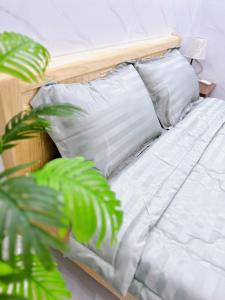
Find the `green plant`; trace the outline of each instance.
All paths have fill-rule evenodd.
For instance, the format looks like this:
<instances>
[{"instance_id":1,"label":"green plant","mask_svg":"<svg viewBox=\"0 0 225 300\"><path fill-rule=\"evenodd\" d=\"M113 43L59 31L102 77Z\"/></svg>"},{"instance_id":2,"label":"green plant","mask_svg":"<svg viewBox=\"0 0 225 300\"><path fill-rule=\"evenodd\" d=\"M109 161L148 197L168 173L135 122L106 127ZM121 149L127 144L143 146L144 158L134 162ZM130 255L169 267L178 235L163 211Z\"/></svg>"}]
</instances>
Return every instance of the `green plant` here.
<instances>
[{"instance_id":1,"label":"green plant","mask_svg":"<svg viewBox=\"0 0 225 300\"><path fill-rule=\"evenodd\" d=\"M112 242L115 241L117 233L122 223L122 214L119 201L111 190L107 181L95 167L93 163L79 157L71 159L61 158L51 161L41 169L25 176L17 176L16 172L24 169L34 163L29 163L8 169L0 173L0 300L40 300L44 299L53 300L62 300L70 297L70 293L67 289L54 261L51 252L51 247L64 251L67 247L62 239L72 227L72 232L78 241L86 243L97 233L97 247L100 247L108 229L112 232ZM0 71L7 73L28 82L37 81L43 74L49 61L49 53L42 45L38 44L29 38L15 33L2 33L0 37ZM32 138L38 132L51 129L51 124L44 117L49 116L64 117L76 113L81 113L80 109L69 104L59 104L48 106L43 106L28 112L22 112L13 117L6 125L4 133L0 138L0 154L15 146L20 140Z\"/></svg>"},{"instance_id":2,"label":"green plant","mask_svg":"<svg viewBox=\"0 0 225 300\"><path fill-rule=\"evenodd\" d=\"M11 32L5 32L0 34L0 72L6 73L27 82L37 82L39 78L42 78L50 59L50 55L47 49L40 44L34 41L28 37L24 35Z\"/></svg>"}]
</instances>

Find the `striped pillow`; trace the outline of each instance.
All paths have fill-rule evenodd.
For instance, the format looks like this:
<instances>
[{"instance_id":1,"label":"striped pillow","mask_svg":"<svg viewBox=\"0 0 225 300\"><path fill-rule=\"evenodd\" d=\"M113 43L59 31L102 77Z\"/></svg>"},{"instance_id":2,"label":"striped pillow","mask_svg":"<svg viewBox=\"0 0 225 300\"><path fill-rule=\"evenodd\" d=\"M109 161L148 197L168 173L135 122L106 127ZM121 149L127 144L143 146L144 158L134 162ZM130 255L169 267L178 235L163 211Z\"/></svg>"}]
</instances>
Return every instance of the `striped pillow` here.
<instances>
[{"instance_id":1,"label":"striped pillow","mask_svg":"<svg viewBox=\"0 0 225 300\"><path fill-rule=\"evenodd\" d=\"M97 167L108 177L122 162L137 151L143 144L151 139L160 135L162 129L155 113L153 105L142 80L136 70L132 65L121 66L104 78L87 83L81 84L55 84L42 87L32 101L33 108L42 104L61 103L65 102L74 104L82 108L86 113L67 118L61 118L51 117L52 125L52 129L50 135L57 146L62 156L71 157L81 155L95 162Z\"/></svg>"},{"instance_id":2,"label":"striped pillow","mask_svg":"<svg viewBox=\"0 0 225 300\"><path fill-rule=\"evenodd\" d=\"M158 59L143 61L145 62L138 62L135 66L143 80L150 94L159 119L164 128L168 128L175 125L179 121L183 111L189 103L199 98L199 90L198 79L193 69L187 61L178 50L173 50L163 57Z\"/></svg>"}]
</instances>

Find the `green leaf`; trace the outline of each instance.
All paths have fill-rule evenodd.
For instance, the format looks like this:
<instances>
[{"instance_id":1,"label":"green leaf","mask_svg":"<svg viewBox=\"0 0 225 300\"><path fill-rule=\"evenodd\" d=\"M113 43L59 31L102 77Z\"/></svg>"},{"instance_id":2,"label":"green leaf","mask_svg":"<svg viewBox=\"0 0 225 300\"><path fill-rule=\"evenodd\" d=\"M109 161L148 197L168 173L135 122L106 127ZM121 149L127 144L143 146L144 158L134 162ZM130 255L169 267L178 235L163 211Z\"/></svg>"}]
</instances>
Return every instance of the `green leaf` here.
<instances>
[{"instance_id":1,"label":"green leaf","mask_svg":"<svg viewBox=\"0 0 225 300\"><path fill-rule=\"evenodd\" d=\"M4 262L1 262L0 260L0 280L1 278L1 277L12 274L13 272L13 270L10 265Z\"/></svg>"},{"instance_id":2,"label":"green leaf","mask_svg":"<svg viewBox=\"0 0 225 300\"><path fill-rule=\"evenodd\" d=\"M84 111L80 108L69 103L62 103L64 104L58 103L54 103L56 104L46 105L41 105L31 111L30 114L36 116L36 115L41 116L53 116L64 117L68 117L76 113L83 112L84 114Z\"/></svg>"},{"instance_id":3,"label":"green leaf","mask_svg":"<svg viewBox=\"0 0 225 300\"><path fill-rule=\"evenodd\" d=\"M2 72L30 83L35 82L42 78L50 59L50 55L47 49L42 45L36 42L30 38L26 36L19 33L9 32L5 32L0 34L0 72Z\"/></svg>"},{"instance_id":4,"label":"green leaf","mask_svg":"<svg viewBox=\"0 0 225 300\"><path fill-rule=\"evenodd\" d=\"M35 162L30 162L32 163L27 163L19 165L15 167L9 168L5 170L2 172L0 172L0 183L3 179L4 180L9 176L13 174L14 174L19 171L27 168L35 164Z\"/></svg>"},{"instance_id":5,"label":"green leaf","mask_svg":"<svg viewBox=\"0 0 225 300\"><path fill-rule=\"evenodd\" d=\"M28 112L21 112L16 115L6 124L4 133L0 140L0 154L5 150L15 146L15 142L20 140L32 138L36 133L44 131L50 128L50 122L43 117L53 116L60 117L70 116L76 112L81 112L81 110L77 107L67 103L64 104L57 104L41 106Z\"/></svg>"},{"instance_id":6,"label":"green leaf","mask_svg":"<svg viewBox=\"0 0 225 300\"><path fill-rule=\"evenodd\" d=\"M65 300L70 298L71 294L66 287L63 279L54 262L54 268L50 271L45 270L42 263L34 256L32 258L32 263L31 270L29 274L25 271L22 265L20 256L15 257L16 263L14 270L14 273L4 277L3 278L4 285L0 291L0 299L5 299L10 300L14 299L33 300Z\"/></svg>"},{"instance_id":7,"label":"green leaf","mask_svg":"<svg viewBox=\"0 0 225 300\"><path fill-rule=\"evenodd\" d=\"M28 300L28 298L25 298L20 296L8 295L5 294L3 295L4 294L0 295L0 300Z\"/></svg>"},{"instance_id":8,"label":"green leaf","mask_svg":"<svg viewBox=\"0 0 225 300\"><path fill-rule=\"evenodd\" d=\"M62 217L63 215L62 202L56 191L47 187L41 187L37 185L34 177L14 177L6 180L0 183L0 242L4 236L5 237L4 242L0 243L0 249L1 257L10 262L13 267L14 263L14 259L19 244L24 266L29 269L31 265L31 256L34 251L46 268L51 268L53 264L50 252L50 247L61 249L66 249L60 237L56 236L49 230L49 226L59 230L66 227Z\"/></svg>"},{"instance_id":9,"label":"green leaf","mask_svg":"<svg viewBox=\"0 0 225 300\"><path fill-rule=\"evenodd\" d=\"M88 242L97 231L98 234L97 247L100 247L101 243L104 238L107 231L111 231L111 241L113 242L116 238L117 233L121 225L123 215L121 209L120 202L111 190L106 178L95 169L93 162L88 161L81 157L72 159L62 158L54 160L47 164L40 170L34 173L34 175L40 185L44 185L55 189L61 192L64 198L65 208L66 213L72 225L72 231L78 241L84 243Z\"/></svg>"}]
</instances>

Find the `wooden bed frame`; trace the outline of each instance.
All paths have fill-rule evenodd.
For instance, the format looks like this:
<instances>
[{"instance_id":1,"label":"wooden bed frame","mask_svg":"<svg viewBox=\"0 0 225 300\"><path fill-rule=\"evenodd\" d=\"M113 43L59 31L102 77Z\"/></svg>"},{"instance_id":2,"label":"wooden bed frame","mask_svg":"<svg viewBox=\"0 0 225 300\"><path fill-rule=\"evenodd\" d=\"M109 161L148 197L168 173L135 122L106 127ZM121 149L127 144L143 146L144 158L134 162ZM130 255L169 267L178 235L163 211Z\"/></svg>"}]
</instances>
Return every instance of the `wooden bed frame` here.
<instances>
[{"instance_id":1,"label":"wooden bed frame","mask_svg":"<svg viewBox=\"0 0 225 300\"><path fill-rule=\"evenodd\" d=\"M51 63L46 73L46 80L37 84L27 84L22 82L7 75L0 75L0 135L3 133L4 127L10 118L19 112L30 109L30 102L40 86L49 81L55 81L59 83L65 83L86 82L103 76L117 65L123 62L136 59L144 59L159 56L169 49L181 46L181 38L175 34L155 39L151 39L102 49L94 50L90 52L79 53L66 55L53 58ZM3 161L6 168L14 166L23 163L34 161L39 161L35 167L36 169L42 166L48 161L58 156L58 151L49 137L45 134L41 134L31 140L23 141L18 144L15 148L7 151L3 154ZM127 295L124 299L97 274L82 264L77 263L82 269L112 293L119 299L128 300L132 300L136 299L131 295ZM28 168L26 171L30 171Z\"/></svg>"}]
</instances>

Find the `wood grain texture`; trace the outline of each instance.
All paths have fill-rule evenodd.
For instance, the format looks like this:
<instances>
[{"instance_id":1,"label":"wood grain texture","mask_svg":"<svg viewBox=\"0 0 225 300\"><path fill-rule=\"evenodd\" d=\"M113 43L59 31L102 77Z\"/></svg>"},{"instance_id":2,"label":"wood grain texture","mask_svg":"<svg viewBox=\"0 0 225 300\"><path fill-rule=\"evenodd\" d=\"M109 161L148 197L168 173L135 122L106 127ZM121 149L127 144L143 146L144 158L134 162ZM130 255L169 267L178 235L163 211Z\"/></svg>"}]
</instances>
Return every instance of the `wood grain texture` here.
<instances>
[{"instance_id":1,"label":"wood grain texture","mask_svg":"<svg viewBox=\"0 0 225 300\"><path fill-rule=\"evenodd\" d=\"M199 92L200 96L205 98L209 97L212 92L213 92L216 87L216 84L214 83L210 83L212 84L208 85L204 83L199 81Z\"/></svg>"},{"instance_id":2,"label":"wood grain texture","mask_svg":"<svg viewBox=\"0 0 225 300\"><path fill-rule=\"evenodd\" d=\"M163 54L166 50L180 46L181 42L181 38L176 35L167 36L155 39L151 39L109 48L95 50L90 52L72 54L53 58L51 63L46 73L46 80L37 84L27 84L3 74L0 74L0 135L4 132L4 127L11 117L24 110L30 109L30 102L32 98L36 93L39 87L47 81L55 81L58 83L65 83L86 82L103 76L117 65L126 61L156 57ZM14 166L25 162L38 161L34 169L38 168L58 155L58 151L49 137L45 134L41 134L31 140L19 142L15 148L7 151L3 154L3 161L6 168ZM136 300L132 295L128 295L124 299L107 283L96 273L82 264L77 263L80 267L98 282L116 296L119 300ZM28 168L26 171L30 171Z\"/></svg>"}]
</instances>

